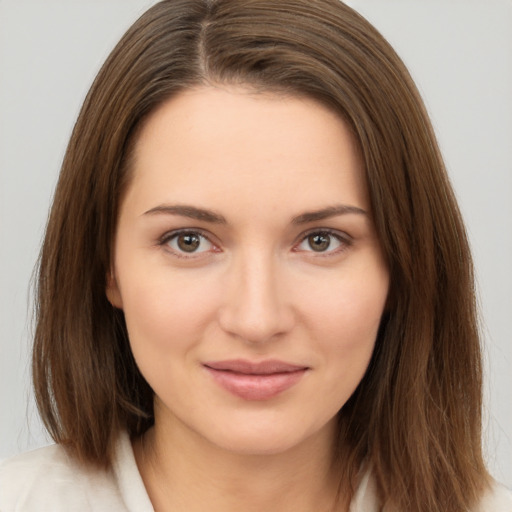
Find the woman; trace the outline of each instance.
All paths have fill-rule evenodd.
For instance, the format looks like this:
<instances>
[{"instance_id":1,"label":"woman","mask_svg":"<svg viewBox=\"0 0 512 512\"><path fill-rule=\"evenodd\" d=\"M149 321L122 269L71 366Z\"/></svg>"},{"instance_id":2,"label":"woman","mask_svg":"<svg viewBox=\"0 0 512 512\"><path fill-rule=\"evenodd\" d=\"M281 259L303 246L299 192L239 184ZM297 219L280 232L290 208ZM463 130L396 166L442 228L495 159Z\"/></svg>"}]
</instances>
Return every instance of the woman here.
<instances>
[{"instance_id":1,"label":"woman","mask_svg":"<svg viewBox=\"0 0 512 512\"><path fill-rule=\"evenodd\" d=\"M464 229L425 110L406 69L391 48L365 20L337 0L227 1L171 0L156 4L126 33L101 70L82 108L64 161L40 260L38 317L33 361L35 389L42 418L58 445L13 459L1 468L0 510L252 510L451 511L512 509L510 494L491 481L481 454L481 372L471 262Z\"/></svg>"}]
</instances>

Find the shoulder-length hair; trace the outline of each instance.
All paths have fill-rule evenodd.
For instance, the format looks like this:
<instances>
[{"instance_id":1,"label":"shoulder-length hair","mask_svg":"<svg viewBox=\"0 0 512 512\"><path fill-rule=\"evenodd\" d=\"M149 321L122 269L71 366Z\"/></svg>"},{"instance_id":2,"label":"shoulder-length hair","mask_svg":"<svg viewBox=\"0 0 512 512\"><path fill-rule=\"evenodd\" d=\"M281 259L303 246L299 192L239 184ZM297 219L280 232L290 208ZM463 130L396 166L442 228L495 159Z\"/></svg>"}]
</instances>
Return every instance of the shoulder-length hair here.
<instances>
[{"instance_id":1,"label":"shoulder-length hair","mask_svg":"<svg viewBox=\"0 0 512 512\"><path fill-rule=\"evenodd\" d=\"M405 66L382 36L366 20L338 0L165 0L152 7L129 29L103 65L83 105L65 156L40 257L37 296L37 323L33 356L33 376L39 410L50 434L81 461L109 466L119 431L125 428L132 437L143 434L153 423L153 392L138 370L131 353L122 311L114 309L106 299L105 291L121 194L129 181L133 149L141 124L160 105L181 90L207 84L242 84L266 91L310 96L337 112L353 131L363 157L375 226L390 269L390 292L371 363L359 387L339 414L338 456L345 462L345 480L352 482L364 463L373 471L382 504L394 506L398 511L464 511L477 499L488 481L481 449L481 358L476 318L472 264L464 227L425 108Z\"/></svg>"}]
</instances>

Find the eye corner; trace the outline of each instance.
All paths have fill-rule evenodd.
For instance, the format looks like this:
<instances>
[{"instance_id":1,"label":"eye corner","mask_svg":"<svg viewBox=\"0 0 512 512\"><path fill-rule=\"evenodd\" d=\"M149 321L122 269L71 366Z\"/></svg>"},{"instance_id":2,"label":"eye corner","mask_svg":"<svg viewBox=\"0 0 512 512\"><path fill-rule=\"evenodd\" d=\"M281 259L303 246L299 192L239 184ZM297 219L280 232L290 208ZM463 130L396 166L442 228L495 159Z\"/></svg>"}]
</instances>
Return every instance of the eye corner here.
<instances>
[{"instance_id":1,"label":"eye corner","mask_svg":"<svg viewBox=\"0 0 512 512\"><path fill-rule=\"evenodd\" d=\"M314 228L300 235L297 242L293 246L292 251L296 253L307 253L314 256L327 257L337 255L349 248L352 244L352 239L348 234L327 228ZM311 245L316 237L318 244L316 248Z\"/></svg>"},{"instance_id":2,"label":"eye corner","mask_svg":"<svg viewBox=\"0 0 512 512\"><path fill-rule=\"evenodd\" d=\"M210 253L218 253L222 251L218 244L212 241L210 236L206 234L203 230L191 228L182 228L167 232L158 239L157 244L173 256L184 259L190 259L202 257ZM200 247L204 245L207 247Z\"/></svg>"}]
</instances>

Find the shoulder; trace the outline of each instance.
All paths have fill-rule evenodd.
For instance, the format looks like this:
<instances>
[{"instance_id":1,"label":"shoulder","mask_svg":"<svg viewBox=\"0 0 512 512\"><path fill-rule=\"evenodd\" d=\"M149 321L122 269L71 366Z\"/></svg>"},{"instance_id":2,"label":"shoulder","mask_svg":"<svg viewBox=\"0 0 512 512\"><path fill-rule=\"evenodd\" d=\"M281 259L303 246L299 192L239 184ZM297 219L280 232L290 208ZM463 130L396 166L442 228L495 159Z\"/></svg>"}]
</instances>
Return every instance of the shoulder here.
<instances>
[{"instance_id":1,"label":"shoulder","mask_svg":"<svg viewBox=\"0 0 512 512\"><path fill-rule=\"evenodd\" d=\"M53 445L16 456L0 464L0 510L4 511L69 510L82 510L91 509L93 504L98 503L115 504L117 496L116 487L110 474L104 471L83 467L72 460L61 446Z\"/></svg>"},{"instance_id":2,"label":"shoulder","mask_svg":"<svg viewBox=\"0 0 512 512\"><path fill-rule=\"evenodd\" d=\"M512 491L495 481L484 495L478 505L474 510L474 512L512 512Z\"/></svg>"},{"instance_id":3,"label":"shoulder","mask_svg":"<svg viewBox=\"0 0 512 512\"><path fill-rule=\"evenodd\" d=\"M64 448L58 445L53 445L19 455L0 463L0 511L5 512L21 511L26 512L49 510L56 512L75 510L108 510L114 512L132 511L131 506L126 506L123 489L133 486L133 482L120 482L118 472L123 473L125 478L127 472L124 460L117 460L115 465L120 471L113 470L107 471L82 465L70 457ZM137 465L133 464L134 468L129 468L128 473L132 475Z\"/></svg>"},{"instance_id":4,"label":"shoulder","mask_svg":"<svg viewBox=\"0 0 512 512\"><path fill-rule=\"evenodd\" d=\"M472 508L470 512L512 512L512 491L498 482L494 481L483 495L476 507ZM376 482L370 470L362 474L359 486L350 507L350 512L376 512L382 509L379 503Z\"/></svg>"}]
</instances>

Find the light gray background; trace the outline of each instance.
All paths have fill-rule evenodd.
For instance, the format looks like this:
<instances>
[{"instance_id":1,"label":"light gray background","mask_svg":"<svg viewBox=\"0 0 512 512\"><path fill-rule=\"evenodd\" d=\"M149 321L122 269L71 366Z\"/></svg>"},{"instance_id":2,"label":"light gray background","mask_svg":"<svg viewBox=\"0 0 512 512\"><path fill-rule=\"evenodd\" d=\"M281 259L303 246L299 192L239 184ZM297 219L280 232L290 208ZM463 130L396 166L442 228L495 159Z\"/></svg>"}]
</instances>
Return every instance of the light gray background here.
<instances>
[{"instance_id":1,"label":"light gray background","mask_svg":"<svg viewBox=\"0 0 512 512\"><path fill-rule=\"evenodd\" d=\"M427 103L469 231L477 269L486 353L486 425L485 442L491 470L496 477L512 488L512 239L512 0L353 0L347 2L373 22L395 47L410 69ZM29 348L31 335L30 282L62 156L81 103L94 76L110 50L128 26L154 1L140 0L0 0L0 458L47 443L30 396Z\"/></svg>"}]
</instances>

